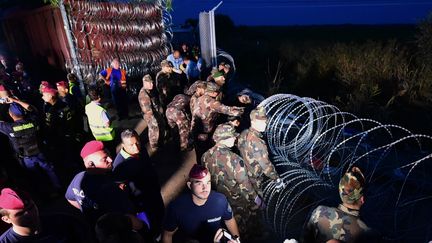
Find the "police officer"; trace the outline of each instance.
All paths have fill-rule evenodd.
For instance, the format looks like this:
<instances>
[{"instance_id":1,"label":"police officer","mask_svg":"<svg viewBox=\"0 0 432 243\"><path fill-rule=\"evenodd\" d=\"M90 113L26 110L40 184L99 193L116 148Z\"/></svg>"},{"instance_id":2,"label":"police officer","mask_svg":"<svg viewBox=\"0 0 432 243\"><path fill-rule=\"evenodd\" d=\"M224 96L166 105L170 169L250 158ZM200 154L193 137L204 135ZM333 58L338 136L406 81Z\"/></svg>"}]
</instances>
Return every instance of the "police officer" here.
<instances>
[{"instance_id":1,"label":"police officer","mask_svg":"<svg viewBox=\"0 0 432 243\"><path fill-rule=\"evenodd\" d=\"M160 139L164 136L160 136L160 134L164 134L164 120L160 111L161 107L157 97L154 92L154 84L153 80L150 75L146 74L143 78L143 86L140 91L138 96L138 100L143 114L143 119L147 122L149 142L150 147L154 152L158 149L161 142Z\"/></svg>"},{"instance_id":2,"label":"police officer","mask_svg":"<svg viewBox=\"0 0 432 243\"><path fill-rule=\"evenodd\" d=\"M80 139L84 129L83 124L84 126L83 118L84 112L84 108L81 103L76 97L69 93L69 87L67 82L63 81L60 81L56 83L59 99L67 104L70 109L72 120L71 125L72 123L72 131L75 138L75 139L79 140Z\"/></svg>"},{"instance_id":3,"label":"police officer","mask_svg":"<svg viewBox=\"0 0 432 243\"><path fill-rule=\"evenodd\" d=\"M48 176L54 190L60 189L61 185L52 165L48 163L39 148L37 134L38 126L34 121L24 118L25 114L24 109L29 111L32 109L29 104L11 97L9 98L11 102L9 109L9 114L13 121L12 123L8 122L0 121L0 132L6 135L9 139L21 165L27 170L37 177L35 181L36 183L43 182L39 179L44 177L44 173ZM44 171L39 171L41 169Z\"/></svg>"},{"instance_id":4,"label":"police officer","mask_svg":"<svg viewBox=\"0 0 432 243\"><path fill-rule=\"evenodd\" d=\"M251 125L249 129L243 131L239 137L237 146L241 155L245 162L245 166L252 184L262 198L262 190L263 174L276 182L276 189L280 189L286 186L282 180L281 180L269 158L267 147L262 134L266 130L267 119L264 107L259 107L250 113Z\"/></svg>"},{"instance_id":5,"label":"police officer","mask_svg":"<svg viewBox=\"0 0 432 243\"><path fill-rule=\"evenodd\" d=\"M48 140L51 146L55 146L58 142L62 143L65 139L69 139L71 136L72 118L72 114L68 105L59 99L57 93L57 89L48 86L43 88L42 89L42 98L44 102L44 106L43 108L45 115L45 125L46 133Z\"/></svg>"},{"instance_id":6,"label":"police officer","mask_svg":"<svg viewBox=\"0 0 432 243\"><path fill-rule=\"evenodd\" d=\"M353 167L344 174L339 183L339 193L342 203L337 208L324 206L320 205L313 211L304 231L304 242L325 242L329 240L334 239L345 242L371 242L372 238L371 229L361 220L359 211L364 203L365 201L364 193L365 185L365 179L362 173L358 167Z\"/></svg>"},{"instance_id":7,"label":"police officer","mask_svg":"<svg viewBox=\"0 0 432 243\"><path fill-rule=\"evenodd\" d=\"M190 117L188 111L187 111L189 106L190 100L189 96L183 94L179 94L174 97L173 101L169 103L166 112L166 117L169 125L173 130L177 125L180 142L180 148L182 151L187 150L189 146L190 128Z\"/></svg>"},{"instance_id":8,"label":"police officer","mask_svg":"<svg viewBox=\"0 0 432 243\"><path fill-rule=\"evenodd\" d=\"M205 167L195 164L189 172L189 179L187 183L190 193L186 193L181 195L168 206L167 211L167 216L164 223L164 230L162 240L163 243L181 242L213 242L214 235L217 233L219 228L227 228L230 234L240 242L239 237L239 232L236 220L233 216L233 211L225 195L212 190L211 179L210 173Z\"/></svg>"},{"instance_id":9,"label":"police officer","mask_svg":"<svg viewBox=\"0 0 432 243\"><path fill-rule=\"evenodd\" d=\"M133 227L136 231L142 229L144 225L142 221L137 218L136 211L132 202L130 201L126 192L122 191L114 181L111 175L112 164L112 160L105 150L104 144L100 141L93 140L85 144L80 153L83 160L86 170L76 174L65 193L65 197L71 205L80 210L93 226L98 218L108 212L117 212L129 216L132 221Z\"/></svg>"}]
</instances>

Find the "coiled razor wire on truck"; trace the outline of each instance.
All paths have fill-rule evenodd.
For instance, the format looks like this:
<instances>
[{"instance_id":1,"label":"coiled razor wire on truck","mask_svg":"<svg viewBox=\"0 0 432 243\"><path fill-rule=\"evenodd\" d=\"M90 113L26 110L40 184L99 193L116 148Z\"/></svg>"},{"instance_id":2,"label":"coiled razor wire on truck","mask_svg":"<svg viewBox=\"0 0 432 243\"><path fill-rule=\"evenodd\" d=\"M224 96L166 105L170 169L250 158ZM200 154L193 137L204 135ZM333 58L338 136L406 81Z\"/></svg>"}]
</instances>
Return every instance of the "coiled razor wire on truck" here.
<instances>
[{"instance_id":1,"label":"coiled razor wire on truck","mask_svg":"<svg viewBox=\"0 0 432 243\"><path fill-rule=\"evenodd\" d=\"M131 1L127 3L116 1L69 0L64 2L67 13L73 44L76 50L79 68L82 74L97 77L97 73L110 66L112 59L117 58L121 59L122 68L126 69L129 77L141 77L147 73L154 73L160 70L160 63L171 51L170 41L173 34L171 28L171 16L166 7L166 0L152 1ZM73 66L72 60L68 65Z\"/></svg>"}]
</instances>

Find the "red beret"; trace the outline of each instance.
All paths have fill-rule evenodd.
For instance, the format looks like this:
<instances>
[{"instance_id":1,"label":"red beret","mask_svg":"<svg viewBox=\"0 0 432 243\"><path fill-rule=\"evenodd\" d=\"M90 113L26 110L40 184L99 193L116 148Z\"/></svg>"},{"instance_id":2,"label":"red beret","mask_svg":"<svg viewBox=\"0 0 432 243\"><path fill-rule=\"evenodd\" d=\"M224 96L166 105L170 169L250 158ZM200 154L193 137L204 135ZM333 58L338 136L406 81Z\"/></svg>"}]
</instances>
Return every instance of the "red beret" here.
<instances>
[{"instance_id":1,"label":"red beret","mask_svg":"<svg viewBox=\"0 0 432 243\"><path fill-rule=\"evenodd\" d=\"M54 95L57 93L57 89L51 88L52 87L43 86L41 92L44 93L48 93Z\"/></svg>"},{"instance_id":2,"label":"red beret","mask_svg":"<svg viewBox=\"0 0 432 243\"><path fill-rule=\"evenodd\" d=\"M92 140L94 141L87 142L82 149L80 154L83 160L84 159L87 157L87 156L99 151L104 150L104 146L102 142L100 141Z\"/></svg>"},{"instance_id":3,"label":"red beret","mask_svg":"<svg viewBox=\"0 0 432 243\"><path fill-rule=\"evenodd\" d=\"M40 86L43 87L49 87L50 85L48 81L41 81L41 82Z\"/></svg>"},{"instance_id":4,"label":"red beret","mask_svg":"<svg viewBox=\"0 0 432 243\"><path fill-rule=\"evenodd\" d=\"M19 210L24 208L24 203L20 196L18 196L18 194L16 192L9 188L5 188L1 191L0 200L0 208L5 209Z\"/></svg>"},{"instance_id":5,"label":"red beret","mask_svg":"<svg viewBox=\"0 0 432 243\"><path fill-rule=\"evenodd\" d=\"M191 169L189 174L189 178L197 179L201 179L205 177L209 172L207 168L201 165L195 164L194 165Z\"/></svg>"},{"instance_id":6,"label":"red beret","mask_svg":"<svg viewBox=\"0 0 432 243\"><path fill-rule=\"evenodd\" d=\"M6 87L4 85L0 85L0 91L7 91Z\"/></svg>"},{"instance_id":7,"label":"red beret","mask_svg":"<svg viewBox=\"0 0 432 243\"><path fill-rule=\"evenodd\" d=\"M60 81L56 83L57 88L58 87L61 87L68 88L68 83L64 81Z\"/></svg>"}]
</instances>

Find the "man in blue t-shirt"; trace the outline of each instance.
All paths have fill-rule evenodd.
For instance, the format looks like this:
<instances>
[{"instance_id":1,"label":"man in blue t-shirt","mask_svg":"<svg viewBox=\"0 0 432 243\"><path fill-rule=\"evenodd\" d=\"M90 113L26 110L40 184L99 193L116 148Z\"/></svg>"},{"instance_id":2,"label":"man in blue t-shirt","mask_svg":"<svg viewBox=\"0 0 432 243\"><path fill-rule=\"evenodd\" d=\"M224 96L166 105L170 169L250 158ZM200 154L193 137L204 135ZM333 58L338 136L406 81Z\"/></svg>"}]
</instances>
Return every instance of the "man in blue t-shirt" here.
<instances>
[{"instance_id":1,"label":"man in blue t-shirt","mask_svg":"<svg viewBox=\"0 0 432 243\"><path fill-rule=\"evenodd\" d=\"M167 215L164 224L164 230L162 242L165 243L177 242L184 242L190 239L197 240L200 242L212 242L217 230L226 226L232 236L238 239L239 234L238 227L230 206L225 196L222 194L211 190L211 175L205 167L195 164L189 174L189 181L186 183L192 194L187 193L182 195L170 204L167 210Z\"/></svg>"},{"instance_id":2,"label":"man in blue t-shirt","mask_svg":"<svg viewBox=\"0 0 432 243\"><path fill-rule=\"evenodd\" d=\"M127 85L126 80L126 71L120 68L120 61L115 57L111 63L111 67L101 71L99 74L101 79L103 79L106 85L110 87L111 95L112 99L117 111L118 117L119 115L119 120L123 119L128 118L128 102L126 90Z\"/></svg>"}]
</instances>

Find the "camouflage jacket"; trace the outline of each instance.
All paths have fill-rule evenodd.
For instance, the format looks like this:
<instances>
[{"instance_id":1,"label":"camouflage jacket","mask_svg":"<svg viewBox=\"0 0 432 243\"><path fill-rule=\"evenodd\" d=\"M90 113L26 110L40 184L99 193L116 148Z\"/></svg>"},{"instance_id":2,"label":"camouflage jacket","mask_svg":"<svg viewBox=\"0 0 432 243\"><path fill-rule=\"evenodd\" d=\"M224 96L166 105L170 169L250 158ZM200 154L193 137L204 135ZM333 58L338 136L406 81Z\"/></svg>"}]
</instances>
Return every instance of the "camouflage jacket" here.
<instances>
[{"instance_id":1,"label":"camouflage jacket","mask_svg":"<svg viewBox=\"0 0 432 243\"><path fill-rule=\"evenodd\" d=\"M218 101L214 98L206 94L197 99L192 112L193 120L192 128L195 126L194 122L199 119L201 122L203 127L202 132L207 133L211 133L215 127L215 123L219 113L235 116L241 115L243 113L243 109L236 107L231 107L224 105Z\"/></svg>"},{"instance_id":2,"label":"camouflage jacket","mask_svg":"<svg viewBox=\"0 0 432 243\"><path fill-rule=\"evenodd\" d=\"M157 97L154 97L153 95L143 88L142 87L139 93L138 98L138 100L141 108L142 114L143 112L144 117L149 117L153 116L155 112L159 113L159 103Z\"/></svg>"},{"instance_id":3,"label":"camouflage jacket","mask_svg":"<svg viewBox=\"0 0 432 243\"><path fill-rule=\"evenodd\" d=\"M252 203L257 195L249 180L244 163L241 157L233 152L228 147L217 144L206 152L203 155L201 159L204 166L209 170L212 179L212 183L216 186L216 190L235 200L242 197Z\"/></svg>"},{"instance_id":4,"label":"camouflage jacket","mask_svg":"<svg viewBox=\"0 0 432 243\"><path fill-rule=\"evenodd\" d=\"M169 103L167 107L170 108L174 108L179 110L186 111L188 110L188 106L190 101L190 97L186 95L182 94L179 94L175 96L173 100Z\"/></svg>"},{"instance_id":5,"label":"camouflage jacket","mask_svg":"<svg viewBox=\"0 0 432 243\"><path fill-rule=\"evenodd\" d=\"M278 178L278 175L273 165L269 159L269 156L266 144L262 138L262 134L254 129L250 128L242 132L238 138L238 148L240 152L241 157L244 159L247 170L250 177L260 177L263 173L269 178L274 180Z\"/></svg>"},{"instance_id":6,"label":"camouflage jacket","mask_svg":"<svg viewBox=\"0 0 432 243\"><path fill-rule=\"evenodd\" d=\"M336 239L345 242L354 242L371 231L364 222L359 217L359 211L347 208L341 204L337 208L324 206L319 206L313 211L304 231L304 242L325 242L331 239Z\"/></svg>"},{"instance_id":7,"label":"camouflage jacket","mask_svg":"<svg viewBox=\"0 0 432 243\"><path fill-rule=\"evenodd\" d=\"M191 96L193 96L195 94L197 87L197 85L204 82L205 81L203 81L197 80L199 81L195 81L186 91L185 94Z\"/></svg>"}]
</instances>

